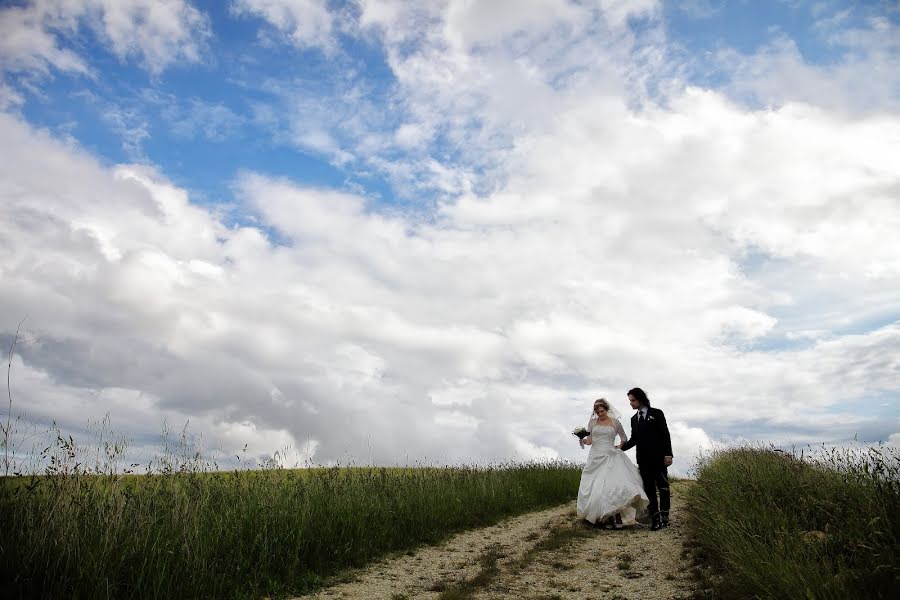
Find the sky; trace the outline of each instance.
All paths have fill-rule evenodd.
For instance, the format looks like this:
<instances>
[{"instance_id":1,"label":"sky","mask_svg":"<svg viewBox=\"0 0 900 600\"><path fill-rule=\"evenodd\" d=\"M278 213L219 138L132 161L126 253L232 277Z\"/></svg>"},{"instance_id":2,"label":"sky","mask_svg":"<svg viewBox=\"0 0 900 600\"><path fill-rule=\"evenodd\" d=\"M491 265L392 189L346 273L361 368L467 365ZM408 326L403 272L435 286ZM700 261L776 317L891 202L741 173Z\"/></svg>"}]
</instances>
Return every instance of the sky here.
<instances>
[{"instance_id":1,"label":"sky","mask_svg":"<svg viewBox=\"0 0 900 600\"><path fill-rule=\"evenodd\" d=\"M900 7L894 2L654 0L438 0L414 3L394 0L38 0L0 3L0 341L7 352L22 324L9 368L12 416L39 430L53 423L83 439L102 423L129 440L130 456L140 463L158 451L165 431L183 431L219 460L265 460L276 452L283 464L461 464L585 458L570 430L586 423L594 398L605 397L628 418L627 390L639 385L668 417L678 474L687 474L704 448L741 443L791 445L900 443Z\"/></svg>"}]
</instances>

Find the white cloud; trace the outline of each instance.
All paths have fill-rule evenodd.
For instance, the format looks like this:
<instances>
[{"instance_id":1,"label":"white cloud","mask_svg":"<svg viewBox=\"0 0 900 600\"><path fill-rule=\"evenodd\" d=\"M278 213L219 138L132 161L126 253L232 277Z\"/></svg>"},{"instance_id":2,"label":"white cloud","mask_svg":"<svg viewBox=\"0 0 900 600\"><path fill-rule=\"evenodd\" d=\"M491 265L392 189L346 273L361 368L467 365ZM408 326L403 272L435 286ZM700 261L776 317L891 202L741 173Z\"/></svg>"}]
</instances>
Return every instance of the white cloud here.
<instances>
[{"instance_id":1,"label":"white cloud","mask_svg":"<svg viewBox=\"0 0 900 600\"><path fill-rule=\"evenodd\" d=\"M0 10L0 66L4 70L17 71L46 72L51 67L59 70L86 74L90 69L79 56L70 50L59 47L53 31L59 31L72 34L77 28L77 19L64 10L62 5L40 5L32 4L24 6L13 6Z\"/></svg>"},{"instance_id":2,"label":"white cloud","mask_svg":"<svg viewBox=\"0 0 900 600\"><path fill-rule=\"evenodd\" d=\"M559 26L572 25L578 22L582 16L580 7L565 0L540 0L523 4L514 0L499 0L495 2L485 3L472 0L459 0L447 4L445 16L445 36L450 45L462 51L470 51L474 46L492 45L502 42L517 34L532 36L548 32Z\"/></svg>"},{"instance_id":3,"label":"white cloud","mask_svg":"<svg viewBox=\"0 0 900 600\"><path fill-rule=\"evenodd\" d=\"M596 0L596 4L601 8L605 19L611 26L618 27L624 27L630 18L654 16L660 9L660 2L657 0Z\"/></svg>"},{"instance_id":4,"label":"white cloud","mask_svg":"<svg viewBox=\"0 0 900 600\"><path fill-rule=\"evenodd\" d=\"M595 395L606 395L625 413L624 390L639 382L669 416L685 470L693 445L706 444L717 428L736 426L750 418L762 424L761 435L788 427L802 414L804 423L820 432L850 431L826 415L863 394L899 389L898 365L885 357L898 342L896 325L855 336L836 336L799 351L746 352L742 344L772 329L770 290L759 289L736 268L725 241L702 222L709 207L681 199L681 215L646 208L668 200L636 184L666 178L624 176L634 207L587 179L581 195L570 192L532 219L476 219L448 204L437 223L374 210L364 198L247 173L235 183L246 205L291 243L274 247L258 229L228 227L151 171L124 166L108 172L87 156L3 116L4 149L3 270L2 314L29 315L29 325L46 339L40 347L24 349L21 370L41 374L43 392L31 391L28 378L15 380L26 398L113 389L140 391L150 414L189 416L227 444L253 423L255 443L316 441L317 460L337 460L348 451L360 460L397 461L408 455L448 461L580 455L566 435ZM513 178L507 188L523 207L549 193L561 174L528 170L529 193ZM138 417L128 405L104 400L97 407L130 424ZM669 164L689 181L691 169L706 170L706 153L697 153L698 162ZM628 168L629 144L644 144L640 136L623 136L623 168ZM662 165L671 162L672 150L662 140L655 144ZM610 212L621 213L625 226L605 227ZM730 182L730 188L755 177L752 172ZM637 120L639 130L666 126Z\"/></svg>"},{"instance_id":5,"label":"white cloud","mask_svg":"<svg viewBox=\"0 0 900 600\"><path fill-rule=\"evenodd\" d=\"M245 119L226 106L222 103L206 101L198 98L190 98L185 106L180 106L175 99L170 99L169 105L163 112L163 116L169 123L174 134L180 137L189 138L203 138L210 141L221 142L233 135L244 123Z\"/></svg>"},{"instance_id":6,"label":"white cloud","mask_svg":"<svg viewBox=\"0 0 900 600\"><path fill-rule=\"evenodd\" d=\"M696 19L706 19L711 17L720 12L723 7L719 4L715 4L710 0L681 0L678 4L678 9L690 17Z\"/></svg>"},{"instance_id":7,"label":"white cloud","mask_svg":"<svg viewBox=\"0 0 900 600\"><path fill-rule=\"evenodd\" d=\"M113 53L121 59L136 57L150 72L159 73L173 63L183 62L194 63L201 60L206 40L210 33L206 17L191 5L181 0L171 0L164 2L149 0L94 0L96 6L91 8L99 13L99 19L102 25L92 24L106 39Z\"/></svg>"},{"instance_id":8,"label":"white cloud","mask_svg":"<svg viewBox=\"0 0 900 600\"><path fill-rule=\"evenodd\" d=\"M42 418L53 416L41 398L85 398L99 389L102 403L129 427L156 414L187 417L211 430L230 451L246 435L258 446L311 443L317 460L357 459L390 462L423 458L449 461L582 456L570 432L601 395L627 414L624 390L641 384L671 421L679 473L685 473L697 448L730 438L813 441L885 436L897 431L896 417L871 415L860 409L869 396L897 396L899 365L900 249L892 232L899 229L900 119L875 82L865 103L798 97L784 84L782 101L748 105L737 91L762 87L773 73L786 77L802 58L761 52L726 91L685 85L670 62L656 4L600 3L601 10L549 2L532 4L512 21L497 24L481 5L364 2L357 25L340 24L341 30L379 40L396 81L384 106L356 82L340 88L340 102L297 96L291 82L271 82L292 112L284 121L271 109L258 112L291 143L324 154L336 164L375 168L394 176L413 200L420 189L440 190L432 213L420 203L380 205L361 195L243 171L232 184L250 225L227 227L215 208L196 206L160 173L130 165L107 169L85 152L0 114L0 274L0 314L23 315L45 342L23 349L17 385ZM293 36L298 17L313 4L243 4ZM332 24L301 35L301 45L316 45ZM635 16L649 18L641 36L623 25ZM73 425L86 406L75 400L64 407ZM814 69L810 73L831 86L839 71ZM656 98L645 91L658 81L666 92ZM119 400L140 393L141 405Z\"/></svg>"},{"instance_id":9,"label":"white cloud","mask_svg":"<svg viewBox=\"0 0 900 600\"><path fill-rule=\"evenodd\" d=\"M713 449L714 443L703 429L689 426L684 421L674 421L669 424L670 434L672 439L673 463L671 469L673 473L685 474L690 473L701 453Z\"/></svg>"},{"instance_id":10,"label":"white cloud","mask_svg":"<svg viewBox=\"0 0 900 600\"><path fill-rule=\"evenodd\" d=\"M135 59L151 73L157 74L173 64L180 62L194 63L201 60L210 31L205 16L183 0L160 2L152 0L44 0L29 2L22 6L12 6L0 10L0 70L47 74L51 69L93 76L92 67L74 50L64 47L60 40L76 37L83 28L90 29L111 52L121 60Z\"/></svg>"},{"instance_id":11,"label":"white cloud","mask_svg":"<svg viewBox=\"0 0 900 600\"><path fill-rule=\"evenodd\" d=\"M101 114L102 120L120 137L123 150L132 161L148 162L143 149L144 142L150 138L150 126L146 116L136 109L117 106L108 106Z\"/></svg>"},{"instance_id":12,"label":"white cloud","mask_svg":"<svg viewBox=\"0 0 900 600\"><path fill-rule=\"evenodd\" d=\"M0 76L0 110L5 111L20 106L24 103L24 97L11 86Z\"/></svg>"},{"instance_id":13,"label":"white cloud","mask_svg":"<svg viewBox=\"0 0 900 600\"><path fill-rule=\"evenodd\" d=\"M333 23L334 19L328 9L326 0L233 0L232 9L236 14L253 14L263 19L288 37L292 44L302 48L309 47L317 47L327 50L334 49L334 42L332 38Z\"/></svg>"},{"instance_id":14,"label":"white cloud","mask_svg":"<svg viewBox=\"0 0 900 600\"><path fill-rule=\"evenodd\" d=\"M52 378L46 372L35 369L16 356L12 366L16 384L16 403L27 406L29 422L47 425L53 422L65 432L75 432L86 458L85 464L92 466L97 447L92 445L101 432L106 438L127 439L127 449L119 459L120 467L126 467L132 462L140 465L138 470L146 470L151 459L161 457L169 445L169 451L183 459L189 458L193 450L201 451L203 459L225 467L248 463L252 466L272 459L286 467L308 464L316 459L317 441L310 438L299 439L291 432L279 426L264 427L250 420L228 420L223 413L202 415L173 408L161 408L160 399L140 390L110 386L98 389L67 385ZM35 456L28 456L32 446L39 447L49 440L37 430L20 426L19 434L12 437L22 461L34 460ZM186 448L177 448L183 433L188 444Z\"/></svg>"},{"instance_id":15,"label":"white cloud","mask_svg":"<svg viewBox=\"0 0 900 600\"><path fill-rule=\"evenodd\" d=\"M793 102L800 102L836 111L853 113L878 113L887 110L895 113L898 107L898 89L900 77L892 66L900 49L900 27L884 18L872 18L864 28L835 28L833 23L820 22L821 34L827 44L842 51L841 59L818 64L812 63L803 56L795 41L783 33L776 33L770 42L751 55L746 55L728 48L721 51L717 57L722 72L730 81L731 90L736 96L750 99L758 103L776 106Z\"/></svg>"},{"instance_id":16,"label":"white cloud","mask_svg":"<svg viewBox=\"0 0 900 600\"><path fill-rule=\"evenodd\" d=\"M277 86L281 118L272 123L277 138L287 128L291 143L324 155L341 168L371 169L388 176L401 196L412 198L425 189L453 196L471 189L476 178L487 186L504 175L497 171L503 155L519 134L537 127L552 127L554 111L558 110L555 88L565 88L588 73L598 88L609 84L608 93L615 93L633 73L625 66L635 48L642 47L627 24L632 17L652 17L659 12L658 2L601 2L585 4L555 0L517 4L513 10L504 4L468 2L408 3L385 0L368 0L359 3L359 12L330 13L334 30L382 45L394 82L389 89L372 88L354 58L336 62L345 65L332 81L309 88L307 81ZM289 14L294 4L279 0L258 8L257 13ZM267 19L282 30L291 29L283 17ZM645 29L659 31L659 21L652 21Z\"/></svg>"}]
</instances>

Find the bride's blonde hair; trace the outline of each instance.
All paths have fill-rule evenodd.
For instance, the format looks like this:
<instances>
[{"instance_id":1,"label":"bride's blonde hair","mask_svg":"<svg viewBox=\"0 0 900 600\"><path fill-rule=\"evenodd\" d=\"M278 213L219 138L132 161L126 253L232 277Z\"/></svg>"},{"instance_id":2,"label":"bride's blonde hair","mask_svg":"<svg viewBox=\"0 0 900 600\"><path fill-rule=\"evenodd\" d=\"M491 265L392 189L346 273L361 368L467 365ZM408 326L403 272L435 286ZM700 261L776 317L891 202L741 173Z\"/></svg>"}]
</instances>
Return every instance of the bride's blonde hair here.
<instances>
[{"instance_id":1,"label":"bride's blonde hair","mask_svg":"<svg viewBox=\"0 0 900 600\"><path fill-rule=\"evenodd\" d=\"M610 405L608 401L604 398L600 398L594 401L593 410L594 414L596 414L596 410L597 406L602 406L608 413L610 410Z\"/></svg>"}]
</instances>

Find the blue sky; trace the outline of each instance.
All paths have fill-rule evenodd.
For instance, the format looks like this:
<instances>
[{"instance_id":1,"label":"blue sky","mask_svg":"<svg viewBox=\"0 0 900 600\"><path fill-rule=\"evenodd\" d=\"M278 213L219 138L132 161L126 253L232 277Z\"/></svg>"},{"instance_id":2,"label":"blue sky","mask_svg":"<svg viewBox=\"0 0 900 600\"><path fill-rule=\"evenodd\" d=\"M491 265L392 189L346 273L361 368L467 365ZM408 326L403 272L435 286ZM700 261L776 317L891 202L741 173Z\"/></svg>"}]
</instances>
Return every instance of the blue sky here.
<instances>
[{"instance_id":1,"label":"blue sky","mask_svg":"<svg viewBox=\"0 0 900 600\"><path fill-rule=\"evenodd\" d=\"M853 426L871 443L900 435L900 365L888 350L900 336L900 249L892 238L898 221L897 166L900 79L896 72L900 10L893 2L537 1L518 6L450 0L444 2L235 0L230 2L56 0L6 3L0 7L0 99L5 137L3 259L2 313L22 315L45 342L22 349L19 383L28 413L78 429L84 414L111 414L134 439L147 440L161 421L193 420L223 450L251 440L259 454L312 437L319 461L361 452L359 443L330 440L326 432L358 414L388 430L403 414L417 424L373 442L383 463L416 453L453 460L578 455L564 435L578 405L644 383L676 417L683 454L716 441L763 438L775 442L851 439ZM858 407L877 397L879 418L866 422ZM97 359L88 372L69 363L84 352ZM46 398L71 397L55 415ZM8 340L18 320L11 317L0 332ZM449 439L464 439L463 448L445 450ZM728 408L710 411L710 394ZM104 324L99 338L86 323Z\"/></svg>"},{"instance_id":2,"label":"blue sky","mask_svg":"<svg viewBox=\"0 0 900 600\"><path fill-rule=\"evenodd\" d=\"M83 54L96 72L96 77L53 71L20 108L28 122L69 135L110 163L147 162L159 166L174 182L189 189L197 202L227 202L232 199L228 184L239 170L248 169L324 187L349 187L384 202L392 202L397 193L382 174L357 164L338 164L323 153L300 148L276 135L277 124L265 123L256 111L265 107L277 114L284 108L279 89L288 88L325 100L343 94L350 86L361 86L370 102L382 109L383 122L372 125L392 130L397 124L388 105L396 82L377 39L338 35L335 50L286 46L276 28L255 14L237 14L231 3L199 2L192 4L206 16L210 33L200 62L174 65L160 73L149 72L134 58L119 59L84 25L76 36L58 38L60 46ZM829 38L823 22L839 16L842 28L865 27L867 18L884 17L896 25L899 13L884 2L823 5L817 2L698 2L664 3L661 23L672 47L697 63L687 72L691 83L720 85L727 81L728 71L703 58L724 48L751 55L780 35L790 38L808 63L818 65L837 62L847 49ZM453 149L439 144L431 150L438 156L452 155ZM646 17L636 16L631 25L640 30ZM354 5L329 3L337 10L353 10ZM13 82L33 76L30 72L11 76ZM122 113L119 119L110 118L110 112Z\"/></svg>"}]
</instances>

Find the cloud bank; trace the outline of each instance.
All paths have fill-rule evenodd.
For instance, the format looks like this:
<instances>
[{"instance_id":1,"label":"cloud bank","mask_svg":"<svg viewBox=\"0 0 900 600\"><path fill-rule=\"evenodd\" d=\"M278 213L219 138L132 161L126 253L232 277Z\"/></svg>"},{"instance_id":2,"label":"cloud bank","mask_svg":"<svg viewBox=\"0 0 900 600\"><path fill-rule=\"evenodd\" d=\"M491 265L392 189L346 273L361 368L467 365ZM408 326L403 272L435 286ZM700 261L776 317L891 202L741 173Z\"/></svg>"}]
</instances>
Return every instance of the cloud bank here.
<instances>
[{"instance_id":1,"label":"cloud bank","mask_svg":"<svg viewBox=\"0 0 900 600\"><path fill-rule=\"evenodd\" d=\"M896 439L900 388L900 202L900 114L886 81L857 81L852 94L811 96L812 84L786 85L798 71L833 86L862 65L876 70L896 48L880 20L854 33L844 63L825 68L805 63L780 41L752 55L722 52L734 77L717 88L685 80L693 65L679 60L656 3L533 3L510 19L496 19L497 6L455 1L415 8L407 3L364 2L338 13L321 3L235 2L234 19L258 18L284 37L266 41L340 58L344 37L367 40L382 49L393 80L379 92L366 96L357 79L318 106L287 81L275 96L286 110L274 120L292 141L348 169L372 169L388 178L405 202L385 203L362 190L328 188L250 168L227 173L233 204L201 204L153 165L109 165L86 148L9 112L0 116L0 313L7 316L0 338L6 345L23 315L33 342L22 346L12 368L17 403L36 422L56 421L73 430L106 414L140 446L151 446L162 422L191 423L211 445L230 455L247 443L257 455L290 445L297 460L450 463L582 456L569 431L587 419L592 399L605 395L624 413L626 389L641 385L671 421L678 473L686 472L699 447L734 440L806 443ZM186 36L160 47L122 28L130 46L105 29L104 38L115 56L133 55L151 71L200 54ZM22 50L15 69L89 71L91 67L49 40L41 49ZM203 16L173 5L184 31L202 31Z\"/></svg>"}]
</instances>

